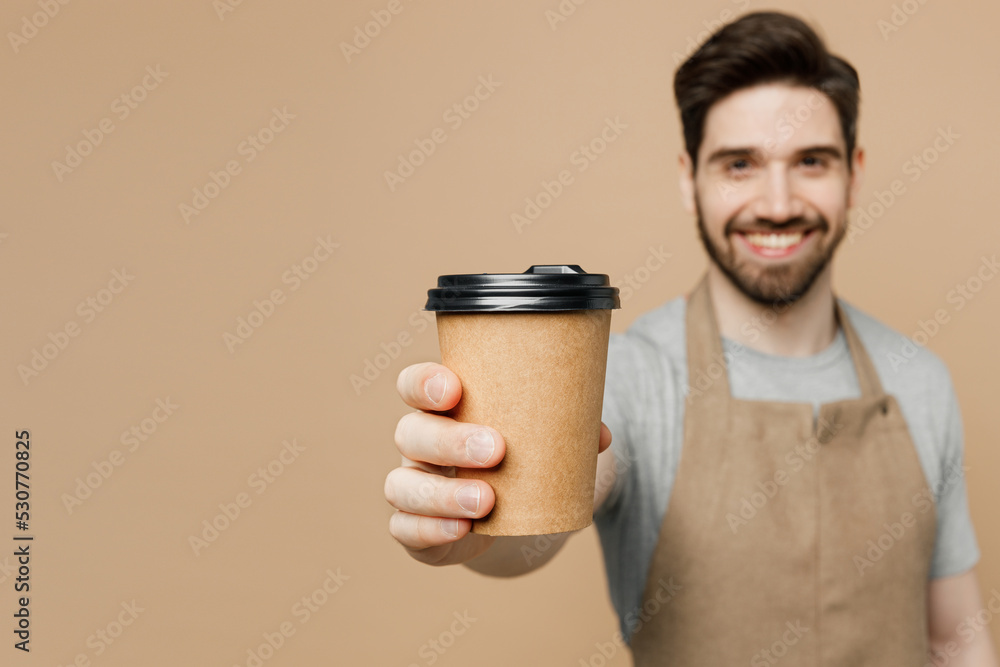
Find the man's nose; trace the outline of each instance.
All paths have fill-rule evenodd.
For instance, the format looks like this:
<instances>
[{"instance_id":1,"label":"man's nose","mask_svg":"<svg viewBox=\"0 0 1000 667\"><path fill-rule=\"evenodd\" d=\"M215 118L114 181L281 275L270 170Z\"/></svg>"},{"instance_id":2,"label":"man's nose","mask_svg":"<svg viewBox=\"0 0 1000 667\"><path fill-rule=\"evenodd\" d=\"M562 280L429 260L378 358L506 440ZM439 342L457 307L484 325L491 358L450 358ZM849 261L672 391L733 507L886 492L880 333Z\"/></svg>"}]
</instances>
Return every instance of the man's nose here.
<instances>
[{"instance_id":1,"label":"man's nose","mask_svg":"<svg viewBox=\"0 0 1000 667\"><path fill-rule=\"evenodd\" d=\"M759 184L760 189L755 202L754 211L756 217L769 220L775 223L784 223L802 216L802 204L796 195L793 182L783 165L772 164Z\"/></svg>"}]
</instances>

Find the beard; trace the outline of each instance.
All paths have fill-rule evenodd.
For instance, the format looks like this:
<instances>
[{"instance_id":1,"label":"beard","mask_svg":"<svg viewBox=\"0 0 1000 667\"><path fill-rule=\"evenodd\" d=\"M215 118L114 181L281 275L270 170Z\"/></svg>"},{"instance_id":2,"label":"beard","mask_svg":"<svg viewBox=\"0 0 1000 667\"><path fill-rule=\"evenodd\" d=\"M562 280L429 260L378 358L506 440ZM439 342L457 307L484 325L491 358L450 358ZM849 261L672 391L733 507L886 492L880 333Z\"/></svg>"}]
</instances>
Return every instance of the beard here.
<instances>
[{"instance_id":1,"label":"beard","mask_svg":"<svg viewBox=\"0 0 1000 667\"><path fill-rule=\"evenodd\" d=\"M841 225L838 232L824 247L820 247L796 261L763 267L738 258L733 243L735 217L728 220L724 229L725 242L719 245L710 237L704 223L700 203L696 201L697 218L699 235L710 258L738 289L749 298L758 303L767 306L790 305L805 295L828 264L846 232L846 225ZM817 214L813 216L796 218L779 225L767 220L755 219L751 228L760 231L790 229L814 230L814 233L829 233L830 224L823 215Z\"/></svg>"}]
</instances>

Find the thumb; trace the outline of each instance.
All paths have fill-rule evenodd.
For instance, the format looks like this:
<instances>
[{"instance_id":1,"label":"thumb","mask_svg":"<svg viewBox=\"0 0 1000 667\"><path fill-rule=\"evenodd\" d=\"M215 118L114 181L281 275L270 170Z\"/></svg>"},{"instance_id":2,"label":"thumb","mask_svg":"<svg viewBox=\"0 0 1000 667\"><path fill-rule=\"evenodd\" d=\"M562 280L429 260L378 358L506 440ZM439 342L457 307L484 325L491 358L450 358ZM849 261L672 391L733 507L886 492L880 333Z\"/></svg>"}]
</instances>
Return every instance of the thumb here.
<instances>
[{"instance_id":1,"label":"thumb","mask_svg":"<svg viewBox=\"0 0 1000 667\"><path fill-rule=\"evenodd\" d=\"M609 428L602 422L601 427L599 443L599 453L604 452L610 445L612 441L612 435Z\"/></svg>"}]
</instances>

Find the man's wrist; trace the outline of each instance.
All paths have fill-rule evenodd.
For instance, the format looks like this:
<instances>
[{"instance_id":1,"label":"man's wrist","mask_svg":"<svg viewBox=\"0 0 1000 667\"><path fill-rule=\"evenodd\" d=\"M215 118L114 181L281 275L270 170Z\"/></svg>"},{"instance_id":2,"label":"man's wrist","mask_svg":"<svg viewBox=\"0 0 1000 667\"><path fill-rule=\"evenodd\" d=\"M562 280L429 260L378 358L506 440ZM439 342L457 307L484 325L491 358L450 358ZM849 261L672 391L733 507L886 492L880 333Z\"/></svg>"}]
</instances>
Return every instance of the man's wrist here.
<instances>
[{"instance_id":1,"label":"man's wrist","mask_svg":"<svg viewBox=\"0 0 1000 667\"><path fill-rule=\"evenodd\" d=\"M505 577L519 576L535 570L549 561L558 551L572 533L561 533L550 535L513 536L497 536L485 552L463 563L469 569L488 576Z\"/></svg>"}]
</instances>

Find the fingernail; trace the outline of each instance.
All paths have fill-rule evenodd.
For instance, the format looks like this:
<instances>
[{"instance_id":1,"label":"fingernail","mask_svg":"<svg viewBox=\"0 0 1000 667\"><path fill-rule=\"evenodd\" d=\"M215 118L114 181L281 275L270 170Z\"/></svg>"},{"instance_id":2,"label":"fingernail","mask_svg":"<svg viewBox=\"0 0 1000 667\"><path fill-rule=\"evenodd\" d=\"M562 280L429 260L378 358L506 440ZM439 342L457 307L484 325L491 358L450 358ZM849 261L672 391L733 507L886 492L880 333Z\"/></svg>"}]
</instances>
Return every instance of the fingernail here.
<instances>
[{"instance_id":1,"label":"fingernail","mask_svg":"<svg viewBox=\"0 0 1000 667\"><path fill-rule=\"evenodd\" d=\"M430 401L436 405L440 403L444 396L447 388L447 376L443 373L438 373L426 381L425 386L425 393Z\"/></svg>"},{"instance_id":2,"label":"fingernail","mask_svg":"<svg viewBox=\"0 0 1000 667\"><path fill-rule=\"evenodd\" d=\"M495 450L495 443L492 434L487 429L480 429L470 436L466 441L467 456L473 461L480 464L486 463L492 456Z\"/></svg>"},{"instance_id":3,"label":"fingernail","mask_svg":"<svg viewBox=\"0 0 1000 667\"><path fill-rule=\"evenodd\" d=\"M457 537L458 527L458 521L454 519L441 519L441 528L445 535L452 538Z\"/></svg>"},{"instance_id":4,"label":"fingernail","mask_svg":"<svg viewBox=\"0 0 1000 667\"><path fill-rule=\"evenodd\" d=\"M480 491L477 484L469 484L458 489L455 494L456 500L461 508L466 511L473 514L477 512L479 508L480 498Z\"/></svg>"}]
</instances>

